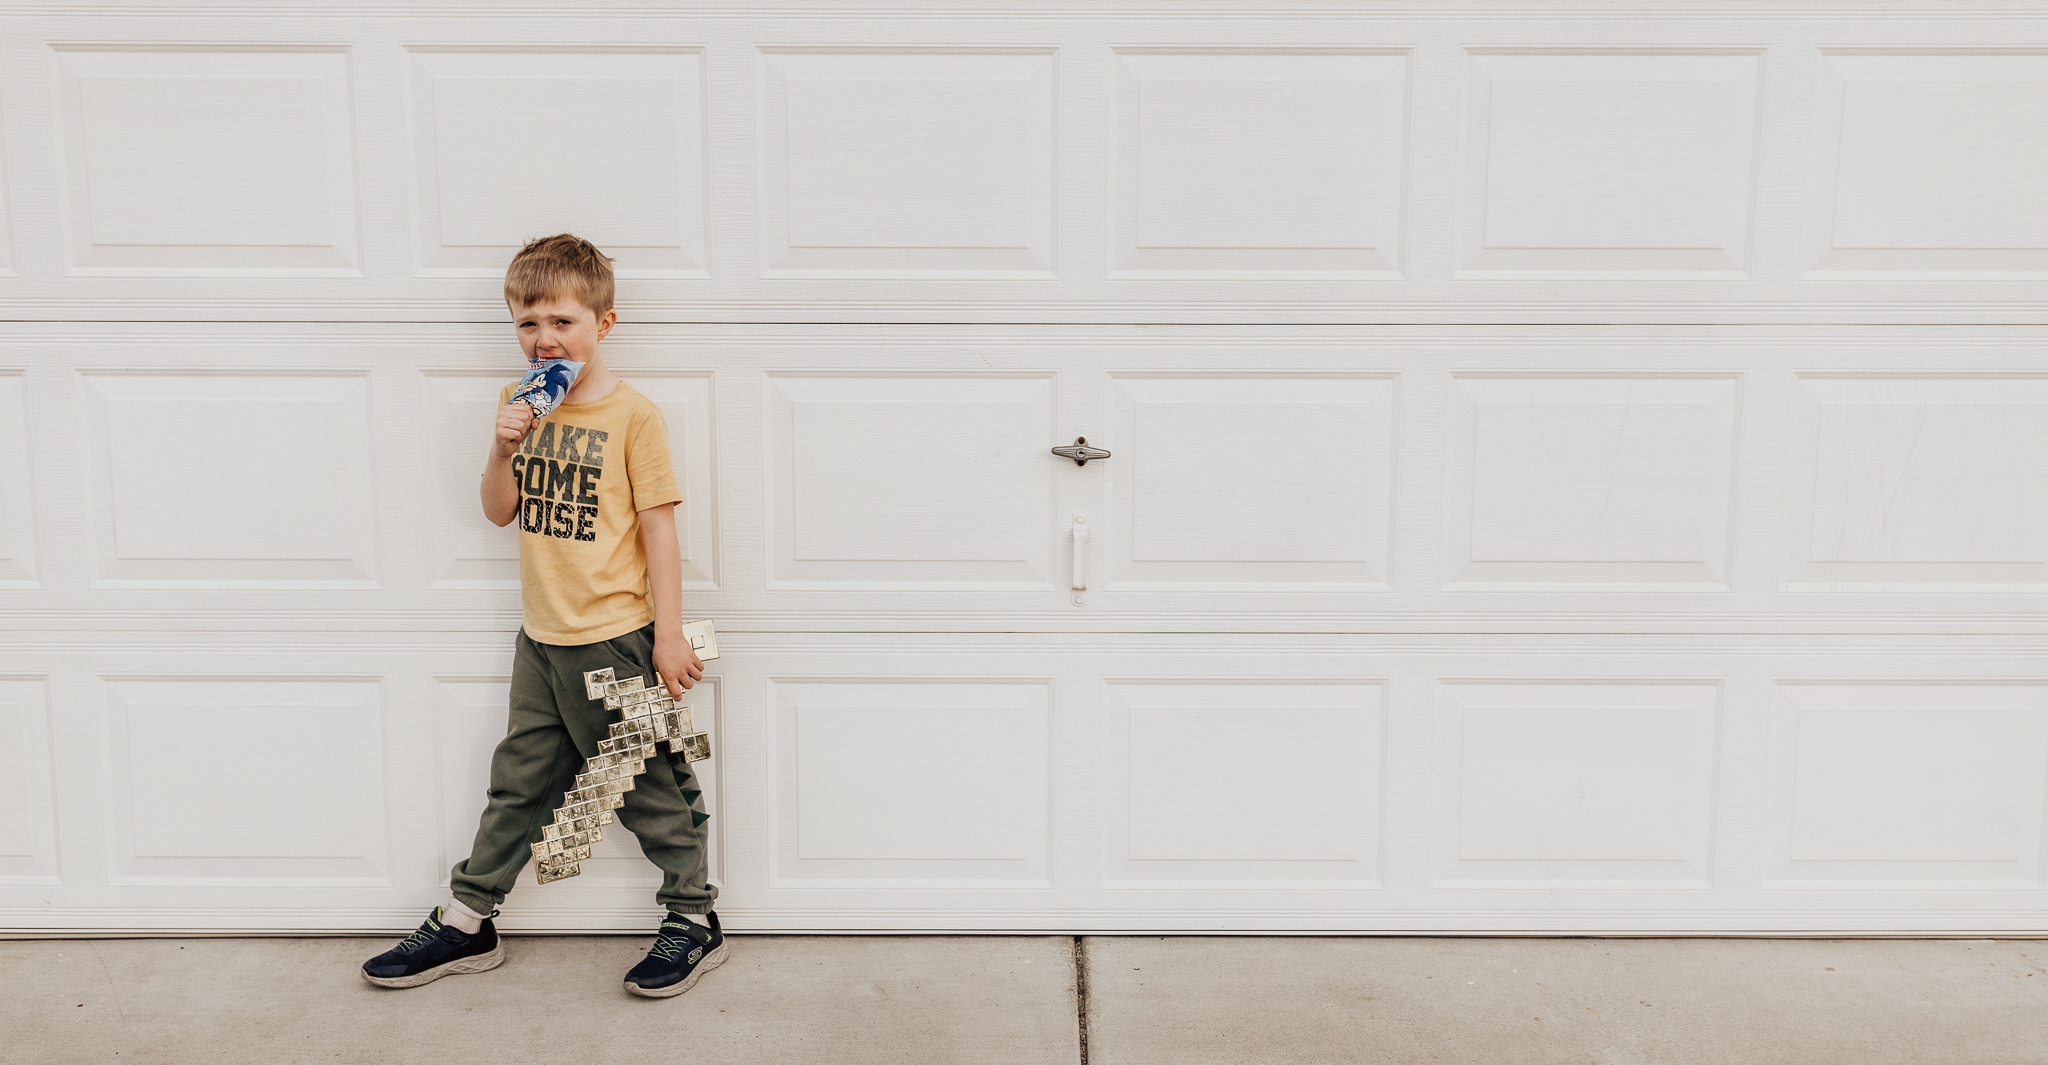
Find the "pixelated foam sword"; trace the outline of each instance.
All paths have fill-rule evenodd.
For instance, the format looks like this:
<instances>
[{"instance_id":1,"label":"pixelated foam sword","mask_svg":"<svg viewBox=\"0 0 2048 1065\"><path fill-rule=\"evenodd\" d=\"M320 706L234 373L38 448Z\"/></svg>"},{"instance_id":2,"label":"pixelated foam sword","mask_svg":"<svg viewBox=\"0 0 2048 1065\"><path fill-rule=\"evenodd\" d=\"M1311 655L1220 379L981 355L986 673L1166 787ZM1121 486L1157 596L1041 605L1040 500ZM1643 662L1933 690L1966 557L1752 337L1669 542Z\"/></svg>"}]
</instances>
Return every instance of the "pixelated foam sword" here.
<instances>
[{"instance_id":1,"label":"pixelated foam sword","mask_svg":"<svg viewBox=\"0 0 2048 1065\"><path fill-rule=\"evenodd\" d=\"M538 880L543 884L580 874L580 861L591 856L593 844L602 838L601 828L614 822L613 812L624 804L623 794L634 787L634 777L646 771L646 760L656 755L656 743L665 742L688 763L711 758L709 735L695 730L689 705L674 701L657 671L651 688L643 677L616 678L612 666L583 674L588 696L619 712L620 720L609 725L609 738L600 742L598 754L585 762L552 822L543 828L542 839L532 845ZM687 624L683 630L701 661L718 658L716 634L711 620Z\"/></svg>"}]
</instances>

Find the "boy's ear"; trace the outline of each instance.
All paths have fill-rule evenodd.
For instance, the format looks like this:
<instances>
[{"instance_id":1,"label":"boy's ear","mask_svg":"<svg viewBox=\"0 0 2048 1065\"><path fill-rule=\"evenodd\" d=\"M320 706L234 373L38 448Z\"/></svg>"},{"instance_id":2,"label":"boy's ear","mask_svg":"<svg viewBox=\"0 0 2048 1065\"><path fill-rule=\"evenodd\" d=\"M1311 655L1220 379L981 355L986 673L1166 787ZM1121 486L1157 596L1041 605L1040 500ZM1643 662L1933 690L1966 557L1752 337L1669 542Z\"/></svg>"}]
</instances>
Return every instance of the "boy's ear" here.
<instances>
[{"instance_id":1,"label":"boy's ear","mask_svg":"<svg viewBox=\"0 0 2048 1065\"><path fill-rule=\"evenodd\" d=\"M604 339L617 321L617 315L615 309L606 312L597 322L597 332L600 340Z\"/></svg>"}]
</instances>

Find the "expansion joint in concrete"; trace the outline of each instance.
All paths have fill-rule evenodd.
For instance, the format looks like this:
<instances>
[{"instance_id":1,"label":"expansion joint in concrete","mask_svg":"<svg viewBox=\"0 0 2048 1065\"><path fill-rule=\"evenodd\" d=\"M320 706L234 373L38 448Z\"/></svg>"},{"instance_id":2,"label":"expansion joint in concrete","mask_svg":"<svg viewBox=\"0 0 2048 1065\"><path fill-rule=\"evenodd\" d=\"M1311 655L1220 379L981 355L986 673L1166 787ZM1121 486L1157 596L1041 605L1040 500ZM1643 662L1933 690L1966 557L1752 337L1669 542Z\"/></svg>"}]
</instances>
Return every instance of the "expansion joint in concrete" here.
<instances>
[{"instance_id":1,"label":"expansion joint in concrete","mask_svg":"<svg viewBox=\"0 0 2048 1065\"><path fill-rule=\"evenodd\" d=\"M1089 1065L1089 999L1086 948L1086 938L1077 934L1073 939L1074 996L1078 1043L1078 1055L1079 1065Z\"/></svg>"}]
</instances>

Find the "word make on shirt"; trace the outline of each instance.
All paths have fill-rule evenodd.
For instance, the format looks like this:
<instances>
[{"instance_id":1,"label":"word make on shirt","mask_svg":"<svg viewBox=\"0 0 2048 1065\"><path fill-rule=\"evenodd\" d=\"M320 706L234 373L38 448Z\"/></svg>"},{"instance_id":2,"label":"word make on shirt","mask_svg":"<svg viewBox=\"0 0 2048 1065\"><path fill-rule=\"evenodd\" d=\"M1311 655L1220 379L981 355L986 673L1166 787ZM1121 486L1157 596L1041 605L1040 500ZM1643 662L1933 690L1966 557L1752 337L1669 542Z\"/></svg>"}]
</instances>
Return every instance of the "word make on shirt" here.
<instances>
[{"instance_id":1,"label":"word make on shirt","mask_svg":"<svg viewBox=\"0 0 2048 1065\"><path fill-rule=\"evenodd\" d=\"M603 449L609 433L549 420L527 438L511 462L522 498L519 513L521 531L584 542L595 541L594 523L598 512L598 483L603 473Z\"/></svg>"}]
</instances>

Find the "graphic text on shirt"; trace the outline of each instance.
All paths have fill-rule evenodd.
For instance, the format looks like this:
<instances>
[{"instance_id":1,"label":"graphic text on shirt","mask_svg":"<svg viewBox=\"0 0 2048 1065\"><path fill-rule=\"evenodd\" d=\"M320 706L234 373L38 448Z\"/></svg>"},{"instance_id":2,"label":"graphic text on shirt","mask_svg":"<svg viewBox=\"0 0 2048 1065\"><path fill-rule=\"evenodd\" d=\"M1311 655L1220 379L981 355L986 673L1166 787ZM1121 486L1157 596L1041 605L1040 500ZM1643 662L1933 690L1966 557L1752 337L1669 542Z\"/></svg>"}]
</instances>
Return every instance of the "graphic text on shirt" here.
<instances>
[{"instance_id":1,"label":"graphic text on shirt","mask_svg":"<svg viewBox=\"0 0 2048 1065\"><path fill-rule=\"evenodd\" d=\"M594 523L598 513L598 483L603 473L603 449L609 433L548 420L531 433L511 462L521 491L520 527L523 532L587 542L595 541Z\"/></svg>"}]
</instances>

